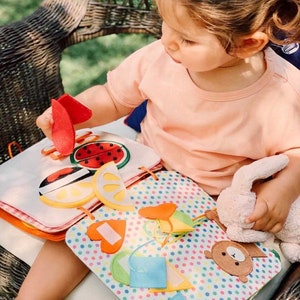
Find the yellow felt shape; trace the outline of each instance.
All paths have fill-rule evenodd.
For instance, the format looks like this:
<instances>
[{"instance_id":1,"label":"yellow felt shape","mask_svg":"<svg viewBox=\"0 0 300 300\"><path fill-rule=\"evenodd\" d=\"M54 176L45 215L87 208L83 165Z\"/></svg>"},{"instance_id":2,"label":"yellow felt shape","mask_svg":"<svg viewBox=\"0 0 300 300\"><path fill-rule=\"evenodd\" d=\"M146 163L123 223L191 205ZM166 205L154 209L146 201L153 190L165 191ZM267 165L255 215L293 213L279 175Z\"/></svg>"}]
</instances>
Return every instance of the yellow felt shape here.
<instances>
[{"instance_id":1,"label":"yellow felt shape","mask_svg":"<svg viewBox=\"0 0 300 300\"><path fill-rule=\"evenodd\" d=\"M191 220L191 222L187 222L185 218L181 218L178 216L181 216L180 212L177 212L177 211L170 217L169 221L161 220L159 220L159 225L161 232L177 234L175 233L183 233L187 232L194 231L194 228Z\"/></svg>"},{"instance_id":2,"label":"yellow felt shape","mask_svg":"<svg viewBox=\"0 0 300 300\"><path fill-rule=\"evenodd\" d=\"M73 208L80 207L85 204L91 200L95 197L94 191L92 185L92 180L90 176L88 171L80 168L74 167L67 167L59 170L45 178L39 187L40 200L46 204L53 207L62 208Z\"/></svg>"},{"instance_id":3,"label":"yellow felt shape","mask_svg":"<svg viewBox=\"0 0 300 300\"><path fill-rule=\"evenodd\" d=\"M185 290L193 288L193 286L188 280L181 272L177 270L175 266L173 266L170 262L166 261L167 269L167 287L163 289L152 289L154 288L148 289L152 292L169 292L181 290Z\"/></svg>"},{"instance_id":4,"label":"yellow felt shape","mask_svg":"<svg viewBox=\"0 0 300 300\"><path fill-rule=\"evenodd\" d=\"M130 198L128 191L126 188L117 168L114 162L110 162L105 164L97 170L93 177L93 185L94 191L97 197L102 203L111 208L118 210L126 211L130 211L134 210L134 205Z\"/></svg>"}]
</instances>

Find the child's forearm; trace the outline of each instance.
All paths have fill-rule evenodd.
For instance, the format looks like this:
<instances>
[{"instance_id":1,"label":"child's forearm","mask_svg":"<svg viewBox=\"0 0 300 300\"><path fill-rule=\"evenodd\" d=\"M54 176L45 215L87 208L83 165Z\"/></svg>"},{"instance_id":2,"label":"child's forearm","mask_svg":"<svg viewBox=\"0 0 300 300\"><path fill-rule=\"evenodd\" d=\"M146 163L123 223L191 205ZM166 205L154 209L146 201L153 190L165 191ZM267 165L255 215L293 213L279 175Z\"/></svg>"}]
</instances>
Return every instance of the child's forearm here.
<instances>
[{"instance_id":1,"label":"child's forearm","mask_svg":"<svg viewBox=\"0 0 300 300\"><path fill-rule=\"evenodd\" d=\"M118 119L123 116L127 115L132 109L121 105L115 102L112 96L110 95L106 85L98 85L92 87L77 95L75 98L83 104L92 110L93 113L91 118L87 121L83 123L76 125L76 129L88 127L92 127L102 125Z\"/></svg>"},{"instance_id":2,"label":"child's forearm","mask_svg":"<svg viewBox=\"0 0 300 300\"><path fill-rule=\"evenodd\" d=\"M276 188L284 197L285 201L287 201L291 204L293 203L300 194L300 151L299 149L299 154L288 154L289 160L287 167L280 172L275 175L273 181L274 179L274 186L276 183Z\"/></svg>"},{"instance_id":3,"label":"child's forearm","mask_svg":"<svg viewBox=\"0 0 300 300\"><path fill-rule=\"evenodd\" d=\"M118 119L123 116L127 115L132 109L121 105L117 103L109 93L106 85L99 85L90 88L75 97L77 100L92 110L92 117L88 120L75 126L76 129L84 128L93 127L105 124ZM36 122L37 126L41 129L48 138L52 139L52 124L53 126L52 108L50 107L42 113L37 119Z\"/></svg>"}]
</instances>

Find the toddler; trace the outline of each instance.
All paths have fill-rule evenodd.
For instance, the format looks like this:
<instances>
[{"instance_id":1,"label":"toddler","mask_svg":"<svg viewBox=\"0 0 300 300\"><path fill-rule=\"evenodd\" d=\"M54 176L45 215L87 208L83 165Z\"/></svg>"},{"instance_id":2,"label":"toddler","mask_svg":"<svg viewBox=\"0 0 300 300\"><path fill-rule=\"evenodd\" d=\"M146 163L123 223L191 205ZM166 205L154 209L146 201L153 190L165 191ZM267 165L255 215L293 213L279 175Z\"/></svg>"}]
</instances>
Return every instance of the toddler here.
<instances>
[{"instance_id":1,"label":"toddler","mask_svg":"<svg viewBox=\"0 0 300 300\"><path fill-rule=\"evenodd\" d=\"M254 229L275 233L282 228L292 203L300 193L300 99L299 70L279 56L269 46L270 42L282 45L300 41L300 0L225 0L156 0L157 7L163 21L161 38L134 53L107 75L107 84L93 86L75 97L94 112L92 118L77 128L98 126L125 116L147 99L147 114L141 124L140 141L154 149L161 157L165 167L179 172L193 179L212 196L216 196L231 183L233 174L242 166L264 157L282 153L287 154L291 163L271 180L255 185L254 189L257 194L257 203L253 212L248 218L249 223L254 223ZM46 242L31 269L20 290L18 299L45 300L63 299L81 280L89 270L76 258L64 243ZM36 121L47 137L51 138L52 117L50 107Z\"/></svg>"}]
</instances>

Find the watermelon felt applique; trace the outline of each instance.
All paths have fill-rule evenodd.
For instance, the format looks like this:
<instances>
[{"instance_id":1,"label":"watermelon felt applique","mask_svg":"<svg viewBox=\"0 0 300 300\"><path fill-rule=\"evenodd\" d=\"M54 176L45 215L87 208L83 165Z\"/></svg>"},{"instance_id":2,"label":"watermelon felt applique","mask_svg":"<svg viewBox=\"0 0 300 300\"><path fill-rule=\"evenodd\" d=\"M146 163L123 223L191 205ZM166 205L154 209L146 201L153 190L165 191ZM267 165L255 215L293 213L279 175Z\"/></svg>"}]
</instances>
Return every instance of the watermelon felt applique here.
<instances>
[{"instance_id":1,"label":"watermelon felt applique","mask_svg":"<svg viewBox=\"0 0 300 300\"><path fill-rule=\"evenodd\" d=\"M71 163L88 169L92 171L96 171L102 166L109 162L113 161L119 169L126 165L130 158L130 152L123 144L112 141L98 140L99 141L94 141L83 144L75 148L73 152L70 157Z\"/></svg>"}]
</instances>

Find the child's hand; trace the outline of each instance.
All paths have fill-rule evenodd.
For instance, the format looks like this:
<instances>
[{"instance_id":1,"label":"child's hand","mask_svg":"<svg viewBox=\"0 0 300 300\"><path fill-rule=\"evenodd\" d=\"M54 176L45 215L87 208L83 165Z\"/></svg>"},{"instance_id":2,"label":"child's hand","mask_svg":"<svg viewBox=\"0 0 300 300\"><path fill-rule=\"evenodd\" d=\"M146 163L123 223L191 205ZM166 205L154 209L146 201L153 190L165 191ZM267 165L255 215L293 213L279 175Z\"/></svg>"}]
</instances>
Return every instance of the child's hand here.
<instances>
[{"instance_id":1,"label":"child's hand","mask_svg":"<svg viewBox=\"0 0 300 300\"><path fill-rule=\"evenodd\" d=\"M261 183L254 184L253 189L257 196L256 204L253 213L247 218L246 222L250 223L254 223L253 229L275 233L281 230L289 213L291 205L300 195L300 188L299 184L300 178L300 149L294 149L289 155L289 162L288 166L274 176L271 180Z\"/></svg>"},{"instance_id":2,"label":"child's hand","mask_svg":"<svg viewBox=\"0 0 300 300\"><path fill-rule=\"evenodd\" d=\"M253 227L254 230L266 231L267 232L275 233L281 230L285 222L290 210L291 202L287 199L288 197L287 193L281 193L277 187L275 187L275 182L273 183L271 179L271 181L263 183L254 189L257 195L257 199L255 207L253 213L247 218L246 223L255 223Z\"/></svg>"},{"instance_id":3,"label":"child's hand","mask_svg":"<svg viewBox=\"0 0 300 300\"><path fill-rule=\"evenodd\" d=\"M54 120L53 122L52 112L52 108L50 107L46 110L39 116L38 117L36 121L36 125L42 130L46 137L50 138L51 140L52 136L52 127Z\"/></svg>"}]
</instances>

